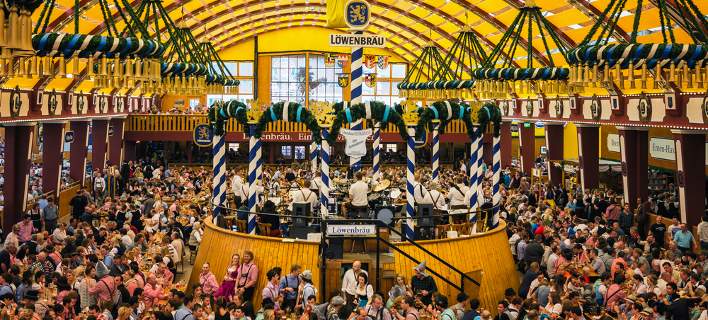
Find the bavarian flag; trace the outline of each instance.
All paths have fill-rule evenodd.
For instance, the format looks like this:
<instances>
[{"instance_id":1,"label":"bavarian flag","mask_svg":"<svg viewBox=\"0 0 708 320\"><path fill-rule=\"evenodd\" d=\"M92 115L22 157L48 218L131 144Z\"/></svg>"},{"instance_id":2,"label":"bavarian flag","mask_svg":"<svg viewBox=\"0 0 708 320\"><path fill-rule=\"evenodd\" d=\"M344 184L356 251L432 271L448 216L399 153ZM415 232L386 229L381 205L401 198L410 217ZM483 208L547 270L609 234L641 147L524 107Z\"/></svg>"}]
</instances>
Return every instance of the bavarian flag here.
<instances>
[{"instance_id":1,"label":"bavarian flag","mask_svg":"<svg viewBox=\"0 0 708 320\"><path fill-rule=\"evenodd\" d=\"M336 28L347 28L345 13L345 8L347 0L327 0L326 15L327 13L327 27Z\"/></svg>"}]
</instances>

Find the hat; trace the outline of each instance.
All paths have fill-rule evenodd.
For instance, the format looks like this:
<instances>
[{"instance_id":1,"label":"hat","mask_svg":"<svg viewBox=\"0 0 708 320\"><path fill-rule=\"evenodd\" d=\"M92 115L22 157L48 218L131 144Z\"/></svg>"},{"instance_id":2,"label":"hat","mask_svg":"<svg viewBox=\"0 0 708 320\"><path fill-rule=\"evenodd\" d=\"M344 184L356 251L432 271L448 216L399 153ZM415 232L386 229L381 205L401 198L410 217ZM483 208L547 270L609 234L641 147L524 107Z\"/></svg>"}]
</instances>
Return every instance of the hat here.
<instances>
[{"instance_id":1,"label":"hat","mask_svg":"<svg viewBox=\"0 0 708 320\"><path fill-rule=\"evenodd\" d=\"M345 304L345 300L341 296L337 295L330 300L330 305L335 306L342 306Z\"/></svg>"},{"instance_id":2,"label":"hat","mask_svg":"<svg viewBox=\"0 0 708 320\"><path fill-rule=\"evenodd\" d=\"M412 269L419 272L423 274L425 274L426 266L425 261L423 261L415 267Z\"/></svg>"},{"instance_id":3,"label":"hat","mask_svg":"<svg viewBox=\"0 0 708 320\"><path fill-rule=\"evenodd\" d=\"M302 279L311 281L312 279L312 274L311 270L305 270L301 275Z\"/></svg>"},{"instance_id":4,"label":"hat","mask_svg":"<svg viewBox=\"0 0 708 320\"><path fill-rule=\"evenodd\" d=\"M109 272L109 271L105 264L101 261L98 261L96 265L96 272L97 278L101 278L110 273Z\"/></svg>"}]
</instances>

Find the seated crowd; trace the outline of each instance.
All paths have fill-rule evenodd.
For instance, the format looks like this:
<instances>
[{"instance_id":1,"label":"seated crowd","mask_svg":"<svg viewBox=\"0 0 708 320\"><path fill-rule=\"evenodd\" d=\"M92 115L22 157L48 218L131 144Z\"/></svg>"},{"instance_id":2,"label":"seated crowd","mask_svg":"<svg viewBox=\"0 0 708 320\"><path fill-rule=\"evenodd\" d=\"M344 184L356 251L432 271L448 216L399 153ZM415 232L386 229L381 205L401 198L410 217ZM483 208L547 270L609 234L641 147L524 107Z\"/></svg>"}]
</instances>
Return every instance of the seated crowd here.
<instances>
[{"instance_id":1,"label":"seated crowd","mask_svg":"<svg viewBox=\"0 0 708 320\"><path fill-rule=\"evenodd\" d=\"M479 301L460 293L453 302L438 293L435 278L427 274L424 262L416 267L412 278L397 277L394 286L385 293L374 292L367 273L357 261L343 276L341 290L331 293L318 292L311 272L298 266L257 266L255 256L270 253L242 251L232 257L227 270L211 270L209 263L199 266L199 282L191 289L178 279L188 257L195 253L201 241L205 219L210 219L209 204L212 173L204 168L173 168L146 160L95 173L90 189L81 189L71 201L72 213L68 223L49 219L34 221L29 214L6 235L0 255L0 319L247 319L388 320L556 319L707 319L706 277L708 273L705 255L685 225L667 226L660 220L650 226L647 215L657 211L653 202L638 203L636 209L621 205L611 191L584 192L539 184L530 184L526 178L507 175L502 192L501 216L507 221L510 249L522 274L519 289L509 288L499 302L497 310L481 310ZM286 169L267 171L268 178L295 175ZM452 181L463 181L460 171L447 170L442 174ZM258 284L258 272L265 272L268 283ZM698 233L705 234L708 223L704 217Z\"/></svg>"}]
</instances>

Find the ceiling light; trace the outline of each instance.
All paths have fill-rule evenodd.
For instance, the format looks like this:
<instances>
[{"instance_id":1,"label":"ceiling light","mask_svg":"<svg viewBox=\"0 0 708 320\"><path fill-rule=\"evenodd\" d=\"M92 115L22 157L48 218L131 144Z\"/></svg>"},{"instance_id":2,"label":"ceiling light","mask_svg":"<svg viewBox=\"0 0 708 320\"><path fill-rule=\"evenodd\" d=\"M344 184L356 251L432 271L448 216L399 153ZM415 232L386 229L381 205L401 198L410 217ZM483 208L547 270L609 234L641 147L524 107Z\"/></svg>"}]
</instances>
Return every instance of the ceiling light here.
<instances>
[{"instance_id":1,"label":"ceiling light","mask_svg":"<svg viewBox=\"0 0 708 320\"><path fill-rule=\"evenodd\" d=\"M583 26L578 24L572 24L568 26L570 28L574 30L580 29L584 27Z\"/></svg>"},{"instance_id":2,"label":"ceiling light","mask_svg":"<svg viewBox=\"0 0 708 320\"><path fill-rule=\"evenodd\" d=\"M625 10L626 11L622 11L620 14L620 17L624 17L632 15L633 13L629 11Z\"/></svg>"},{"instance_id":3,"label":"ceiling light","mask_svg":"<svg viewBox=\"0 0 708 320\"><path fill-rule=\"evenodd\" d=\"M556 14L550 11L545 11L544 13L543 11L543 16L546 17L552 16Z\"/></svg>"}]
</instances>

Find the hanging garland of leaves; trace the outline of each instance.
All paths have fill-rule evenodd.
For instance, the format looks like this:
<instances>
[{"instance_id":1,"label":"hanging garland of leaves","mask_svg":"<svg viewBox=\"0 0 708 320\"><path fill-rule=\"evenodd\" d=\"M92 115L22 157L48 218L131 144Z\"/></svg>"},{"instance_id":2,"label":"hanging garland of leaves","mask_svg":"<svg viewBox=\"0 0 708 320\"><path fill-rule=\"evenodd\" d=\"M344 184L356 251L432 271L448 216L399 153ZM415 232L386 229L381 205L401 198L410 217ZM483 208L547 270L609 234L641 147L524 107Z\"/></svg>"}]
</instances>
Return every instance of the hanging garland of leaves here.
<instances>
[{"instance_id":1,"label":"hanging garland of leaves","mask_svg":"<svg viewBox=\"0 0 708 320\"><path fill-rule=\"evenodd\" d=\"M453 100L449 100L445 101L437 101L428 107L419 109L419 117L418 128L426 128L430 131L432 131L434 127L433 120L440 120L439 125L439 133L444 133L446 126L453 120L462 120L465 124L467 133L472 139L474 136L474 125L470 116L471 110L467 104L458 102Z\"/></svg>"},{"instance_id":2,"label":"hanging garland of leaves","mask_svg":"<svg viewBox=\"0 0 708 320\"><path fill-rule=\"evenodd\" d=\"M385 128L389 122L393 124L398 128L400 136L405 140L409 137L401 113L403 108L398 104L392 107L388 106L381 102L373 101L369 103L371 110L371 120L381 122L381 127ZM339 102L333 106L335 111L336 117L331 129L329 137L330 142L335 142L344 122L350 123L366 118L366 107L364 103L355 104L346 109L343 102Z\"/></svg>"},{"instance_id":3,"label":"hanging garland of leaves","mask_svg":"<svg viewBox=\"0 0 708 320\"><path fill-rule=\"evenodd\" d=\"M159 58L165 50L165 46L154 40L130 37L122 38L107 36L96 36L81 34L69 34L53 32L34 34L32 37L32 42L33 48L38 56L63 56L66 58L77 57L84 58L101 54L109 58L119 55L122 57L127 56L136 56L144 58Z\"/></svg>"},{"instance_id":4,"label":"hanging garland of leaves","mask_svg":"<svg viewBox=\"0 0 708 320\"><path fill-rule=\"evenodd\" d=\"M499 136L501 127L502 113L499 107L491 102L487 102L479 109L477 113L477 117L479 124L480 128L487 128L490 124L492 127L493 133L495 137Z\"/></svg>"},{"instance_id":5,"label":"hanging garland of leaves","mask_svg":"<svg viewBox=\"0 0 708 320\"><path fill-rule=\"evenodd\" d=\"M287 121L292 122L304 123L306 126L312 133L312 138L317 144L321 144L321 129L315 117L308 108L298 103L280 102L272 104L261 116L256 126L255 137L260 138L269 123L280 120L283 120L283 112L286 103L288 103L287 110ZM248 128L244 125L244 129L247 133Z\"/></svg>"},{"instance_id":6,"label":"hanging garland of leaves","mask_svg":"<svg viewBox=\"0 0 708 320\"><path fill-rule=\"evenodd\" d=\"M202 76L207 74L208 70L206 65L199 63L165 62L161 62L161 76L188 76L193 75Z\"/></svg>"},{"instance_id":7,"label":"hanging garland of leaves","mask_svg":"<svg viewBox=\"0 0 708 320\"><path fill-rule=\"evenodd\" d=\"M225 132L225 123L231 118L235 118L238 123L244 126L247 126L247 106L243 103L237 100L232 100L225 102L216 102L208 109L208 118L211 126L212 126L215 135L223 135Z\"/></svg>"}]
</instances>

